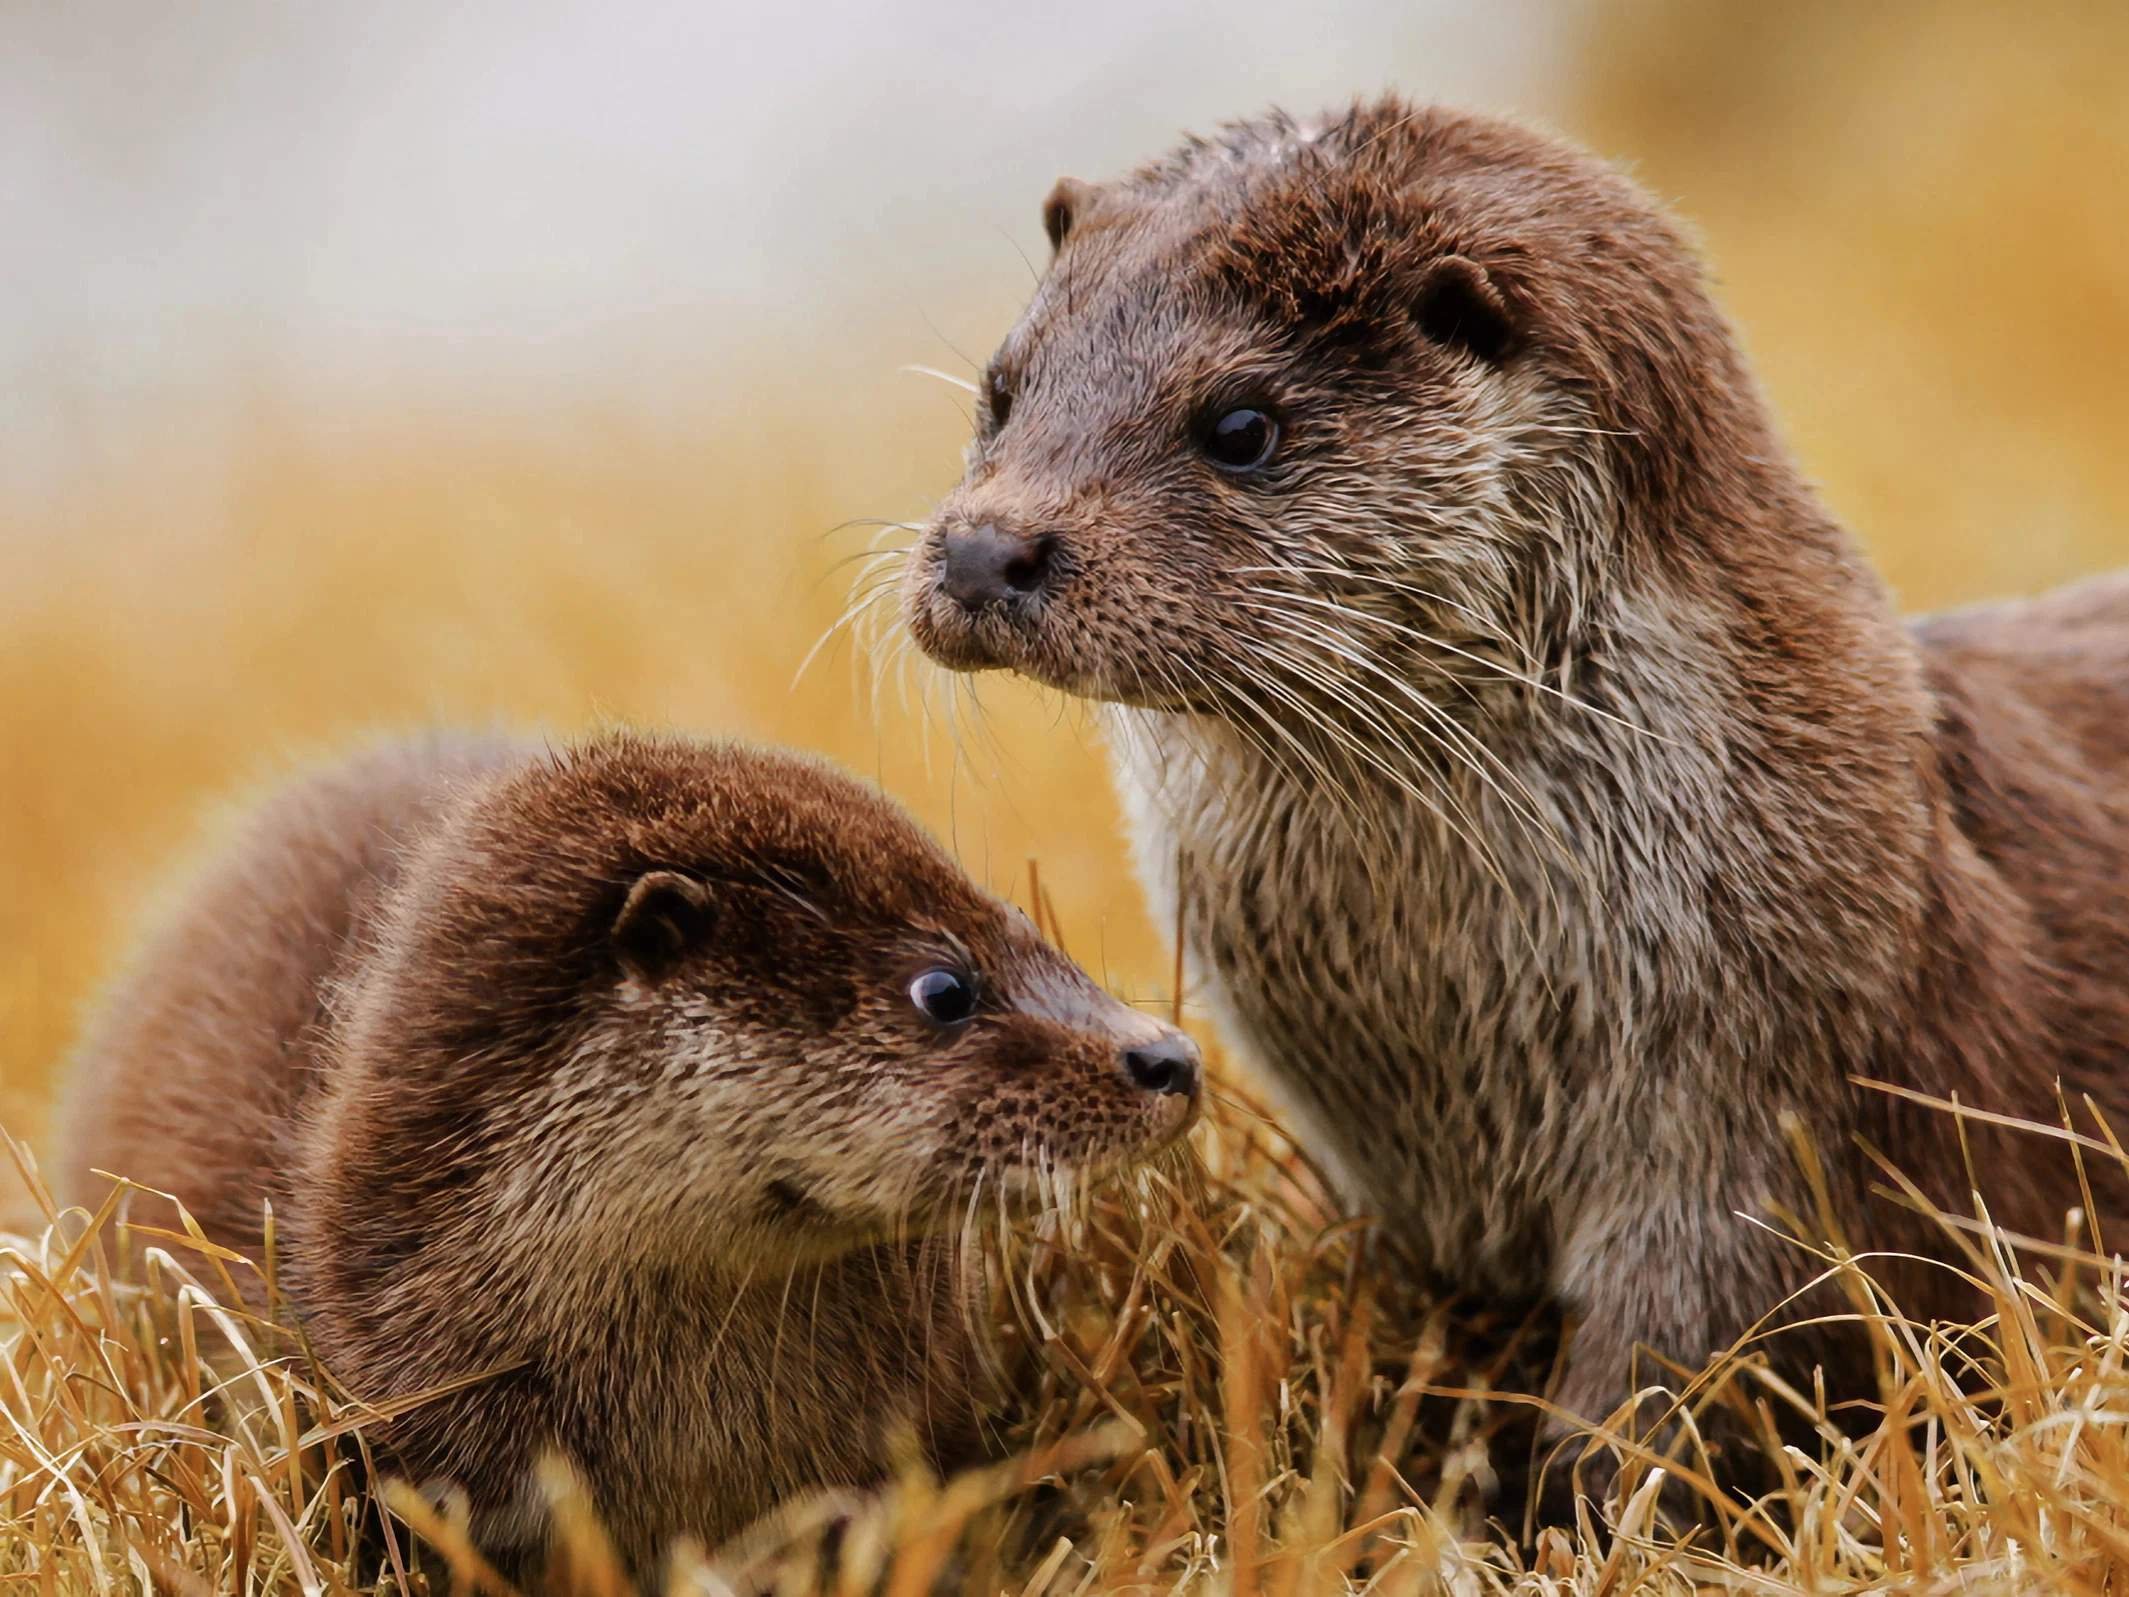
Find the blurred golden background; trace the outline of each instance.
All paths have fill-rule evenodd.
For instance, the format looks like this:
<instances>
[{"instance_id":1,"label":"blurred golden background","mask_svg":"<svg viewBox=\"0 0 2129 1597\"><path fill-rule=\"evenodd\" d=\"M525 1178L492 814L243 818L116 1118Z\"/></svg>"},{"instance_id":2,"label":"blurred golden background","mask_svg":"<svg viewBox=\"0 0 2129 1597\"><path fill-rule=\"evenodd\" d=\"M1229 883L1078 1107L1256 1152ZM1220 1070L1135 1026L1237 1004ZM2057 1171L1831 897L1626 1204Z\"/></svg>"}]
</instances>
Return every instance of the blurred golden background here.
<instances>
[{"instance_id":1,"label":"blurred golden background","mask_svg":"<svg viewBox=\"0 0 2129 1597\"><path fill-rule=\"evenodd\" d=\"M2041 587L2129 559L2129 94L2129 8L2049 5L1331 4L1301 11L1256 0L1168 10L1105 0L1040 13L930 0L890 8L536 4L479 14L417 4L285 9L16 5L0 13L0 201L10 232L0 349L0 1124L33 1134L79 1014L218 796L366 733L432 720L570 730L607 717L812 746L872 774L955 841L972 870L1017 891L1036 855L1074 951L1132 993L1164 990L1167 966L1127 871L1094 734L1052 700L986 681L983 736L947 737L942 696L868 700L847 647L792 675L841 606L864 518L917 520L954 477L967 422L954 391L899 369L981 362L1028 290L1040 198L1058 173L1106 176L1217 120L1276 102L1301 111L1383 87L1526 113L1629 164L1695 226L1799 455L1914 609Z\"/></svg>"}]
</instances>

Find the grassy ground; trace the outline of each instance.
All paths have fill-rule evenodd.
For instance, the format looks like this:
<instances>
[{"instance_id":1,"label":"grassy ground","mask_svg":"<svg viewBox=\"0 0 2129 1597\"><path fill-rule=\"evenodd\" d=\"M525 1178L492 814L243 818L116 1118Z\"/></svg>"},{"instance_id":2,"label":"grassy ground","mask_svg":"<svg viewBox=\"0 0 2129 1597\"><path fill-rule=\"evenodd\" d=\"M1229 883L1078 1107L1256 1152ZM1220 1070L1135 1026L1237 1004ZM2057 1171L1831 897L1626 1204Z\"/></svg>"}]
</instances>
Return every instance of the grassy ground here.
<instances>
[{"instance_id":1,"label":"grassy ground","mask_svg":"<svg viewBox=\"0 0 2129 1597\"><path fill-rule=\"evenodd\" d=\"M1450 1308L1390 1295L1359 1228L1336 1220L1310 1171L1238 1092L1223 1091L1188 1166L1093 1194L1083 1213L1004 1225L984 1249L1000 1358L1016 1396L998 1421L999 1465L942 1482L914 1474L883 1492L805 1502L718 1555L677 1560L673 1590L1016 1593L1029 1597L1178 1589L1255 1593L1744 1588L1761 1592L2121 1590L2129 1575L2129 1301L2117 1266L2066 1255L2038 1269L1987 1238L1952 1240L1990 1311L1972 1326L1912 1325L1873 1292L1864 1266L1832 1256L1881 1355L1882 1412L1867 1435L1779 1453L1785 1487L1763 1502L1706 1499L1691 1452L1664 1462L1626 1445L1621 1508L1521 1546L1472 1512L1494 1470L1521 1467L1503 1402L1480 1402L1493 1346ZM0 1243L5 1349L0 1366L0 1586L42 1593L503 1590L446 1521L394 1488L366 1489L361 1409L236 1305L253 1266L186 1237L182 1220L128 1238L153 1264L145 1287L112 1280L113 1222L73 1211L41 1236ZM561 1588L607 1594L624 1586L565 1470L550 1481L568 1537L555 1574ZM1811 1402L1746 1376L1695 1387L1689 1409L1743 1400L1762 1417ZM1658 1509L1663 1483L1705 1499L1701 1526L1681 1536Z\"/></svg>"}]
</instances>

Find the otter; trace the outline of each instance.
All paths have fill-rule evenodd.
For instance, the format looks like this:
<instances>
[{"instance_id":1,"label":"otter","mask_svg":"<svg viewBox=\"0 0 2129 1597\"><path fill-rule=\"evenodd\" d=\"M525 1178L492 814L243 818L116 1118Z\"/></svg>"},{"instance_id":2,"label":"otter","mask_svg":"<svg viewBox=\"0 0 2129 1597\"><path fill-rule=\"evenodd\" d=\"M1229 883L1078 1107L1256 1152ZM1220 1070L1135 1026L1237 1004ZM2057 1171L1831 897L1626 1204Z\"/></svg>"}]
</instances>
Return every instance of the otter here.
<instances>
[{"instance_id":1,"label":"otter","mask_svg":"<svg viewBox=\"0 0 2129 1597\"><path fill-rule=\"evenodd\" d=\"M933 660L960 671L1007 669L1103 704L1113 767L1157 919L1184 928L1190 972L1237 1052L1271 1080L1301 1137L1429 1277L1501 1300L1550 1299L1576 1323L1555 1396L1585 1423L1624 1415L1634 1386L1725 1352L1826 1269L1806 1244L1829 1238L1937 1261L1872 1265L1908 1315L1972 1312L1940 1218L1971 1214L1973 1171L1984 1172L1990 1218L2018 1236L2057 1241L2083 1197L2067 1150L1933 1105L2043 1121L2129 1111L2129 581L2113 576L2056 595L1909 623L1788 456L1692 251L1650 197L1599 159L1505 120L1385 99L1307 122L1276 113L1230 127L1106 185L1060 181L1043 209L1053 259L985 373L966 473L910 549L899 592L906 625ZM1836 1399L1876 1395L1863 1338L1822 1327L1773 1336L1763 1352L1807 1393L1816 1366ZM2099 1211L2129 1208L2119 1160L2085 1161ZM1847 1303L1826 1289L1790 1304L1795 1319Z\"/></svg>"},{"instance_id":2,"label":"otter","mask_svg":"<svg viewBox=\"0 0 2129 1597\"><path fill-rule=\"evenodd\" d=\"M507 1571L537 1573L548 1530L535 1470L550 1451L575 1467L632 1574L650 1580L676 1536L710 1547L797 1493L829 1485L863 1486L915 1458L949 1464L972 1444L980 1383L956 1232L976 1204L1145 1156L1183 1133L1200 1099L1198 1055L1185 1035L1108 997L1015 911L975 886L894 804L812 759L730 746L612 733L557 753L505 740L438 739L390 746L298 782L258 809L107 998L75 1068L65 1171L79 1202L99 1201L108 1171L184 1200L212 1241L257 1256L270 1202L286 1299L329 1376L379 1408L443 1387L372 1432L398 1471L431 1492L462 1493L476 1542Z\"/></svg>"}]
</instances>

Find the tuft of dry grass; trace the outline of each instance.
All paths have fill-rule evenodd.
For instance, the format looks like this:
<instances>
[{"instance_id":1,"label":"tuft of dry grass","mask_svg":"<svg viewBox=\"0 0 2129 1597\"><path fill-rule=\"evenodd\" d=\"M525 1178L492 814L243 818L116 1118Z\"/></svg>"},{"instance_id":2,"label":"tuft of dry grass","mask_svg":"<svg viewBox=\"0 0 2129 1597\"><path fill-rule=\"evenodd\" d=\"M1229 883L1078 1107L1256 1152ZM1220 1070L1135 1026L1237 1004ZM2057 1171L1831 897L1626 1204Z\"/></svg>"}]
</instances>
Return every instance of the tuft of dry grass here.
<instances>
[{"instance_id":1,"label":"tuft of dry grass","mask_svg":"<svg viewBox=\"0 0 2129 1597\"><path fill-rule=\"evenodd\" d=\"M2129 1301L2121 1263L2065 1250L2042 1265L2021 1257L1980 1218L1947 1223L1948 1244L1990 1311L1970 1326L1912 1323L1873 1286L1867 1261L1826 1250L1879 1354L1882 1399L1866 1427L1835 1428L1815 1398L1747 1377L1750 1350L1693 1390L1693 1409L1740 1401L1763 1418L1784 1401L1816 1415L1816 1449L1768 1445L1784 1484L1761 1502L1702 1503L1698 1526L1674 1527L1662 1502L1700 1478L1690 1440L1661 1460L1627 1439L1597 1438L1624 1458L1618 1506L1522 1544L1474 1507L1493 1478L1526 1462L1510 1418L1527 1403L1490 1397L1511 1365L1518 1328L1477 1326L1458 1308L1402 1293L1364 1228L1338 1217L1318 1178L1247 1097L1223 1087L1188 1163L1100 1186L1073 1207L1002 1225L982 1245L999 1363L1013 1398L996 1419L996 1463L940 1482L915 1469L878 1492L823 1492L714 1552L680 1551L672 1591L1063 1597L1172 1589L1283 1597L1330 1592L1618 1592L1733 1587L1765 1592L2122 1590L2129 1571ZM165 1229L52 1207L20 1145L8 1144L46 1211L43 1235L0 1240L0 1585L43 1593L507 1590L441 1510L365 1469L367 1412L306 1357L300 1343L244 1305L270 1298L271 1265L216 1250L181 1215ZM553 1588L605 1597L627 1588L577 1485L557 1461L547 1482L564 1533ZM121 1247L144 1263L139 1285L112 1270Z\"/></svg>"}]
</instances>

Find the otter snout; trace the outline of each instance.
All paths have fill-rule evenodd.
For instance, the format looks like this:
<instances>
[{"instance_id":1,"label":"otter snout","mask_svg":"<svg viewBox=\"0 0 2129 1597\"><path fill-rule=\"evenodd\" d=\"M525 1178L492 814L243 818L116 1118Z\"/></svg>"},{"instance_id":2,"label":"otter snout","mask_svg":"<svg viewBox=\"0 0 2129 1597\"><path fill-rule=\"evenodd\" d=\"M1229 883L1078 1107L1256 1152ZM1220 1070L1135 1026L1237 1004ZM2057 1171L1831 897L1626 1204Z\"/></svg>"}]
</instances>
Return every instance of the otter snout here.
<instances>
[{"instance_id":1,"label":"otter snout","mask_svg":"<svg viewBox=\"0 0 2129 1597\"><path fill-rule=\"evenodd\" d=\"M1195 1043L1181 1032L1169 1032L1153 1042L1127 1048L1122 1056L1125 1073L1140 1088L1159 1095L1195 1098L1200 1088L1202 1073L1200 1053Z\"/></svg>"},{"instance_id":2,"label":"otter snout","mask_svg":"<svg viewBox=\"0 0 2129 1597\"><path fill-rule=\"evenodd\" d=\"M1057 687L1085 691L1085 660L1074 659L1071 616L1062 609L1068 578L1076 589L1084 572L1082 552L1054 518L995 510L996 494L986 494L983 503L949 504L916 546L902 584L903 616L917 644L935 661L959 672L1009 669Z\"/></svg>"},{"instance_id":3,"label":"otter snout","mask_svg":"<svg viewBox=\"0 0 2129 1597\"><path fill-rule=\"evenodd\" d=\"M1002 606L1039 592L1049 580L1055 539L1051 534L1024 534L989 520L980 524L957 526L946 531L942 539L940 581L947 594L964 609L972 612Z\"/></svg>"}]
</instances>

